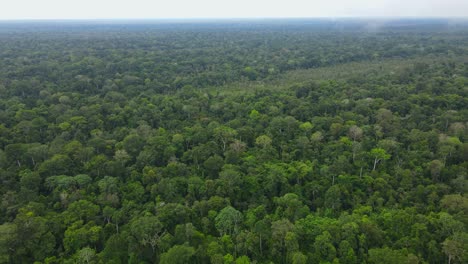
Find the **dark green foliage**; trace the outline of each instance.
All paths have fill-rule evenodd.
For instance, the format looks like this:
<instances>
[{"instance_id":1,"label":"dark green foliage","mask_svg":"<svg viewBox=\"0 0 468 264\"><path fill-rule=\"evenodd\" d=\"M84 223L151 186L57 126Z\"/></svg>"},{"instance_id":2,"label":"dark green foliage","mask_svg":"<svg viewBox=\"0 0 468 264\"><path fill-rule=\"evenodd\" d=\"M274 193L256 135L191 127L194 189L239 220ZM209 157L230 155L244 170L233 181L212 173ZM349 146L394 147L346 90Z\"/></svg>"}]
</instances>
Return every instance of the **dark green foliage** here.
<instances>
[{"instance_id":1,"label":"dark green foliage","mask_svg":"<svg viewBox=\"0 0 468 264\"><path fill-rule=\"evenodd\" d=\"M376 31L368 31L368 25L355 21L324 22L285 21L279 22L234 23L98 25L72 24L61 27L46 23L28 27L20 23L0 23L0 263L247 263L467 263L468 163L467 127L468 47L468 26L462 23L447 28L442 21L411 21L389 24Z\"/></svg>"}]
</instances>

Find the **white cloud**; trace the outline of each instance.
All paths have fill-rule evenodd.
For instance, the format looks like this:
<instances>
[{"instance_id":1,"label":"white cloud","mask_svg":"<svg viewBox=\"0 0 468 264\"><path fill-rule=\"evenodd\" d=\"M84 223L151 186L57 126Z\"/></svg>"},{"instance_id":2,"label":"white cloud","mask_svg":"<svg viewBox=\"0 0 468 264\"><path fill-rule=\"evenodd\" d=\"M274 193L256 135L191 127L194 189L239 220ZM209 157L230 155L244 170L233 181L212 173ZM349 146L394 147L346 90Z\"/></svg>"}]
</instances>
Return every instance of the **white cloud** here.
<instances>
[{"instance_id":1,"label":"white cloud","mask_svg":"<svg viewBox=\"0 0 468 264\"><path fill-rule=\"evenodd\" d=\"M146 0L0 0L0 19L69 19L92 18L217 18L234 17L238 18L251 17L347 17L351 16L368 17L468 17L468 0L462 0L285 0L281 1L275 0Z\"/></svg>"}]
</instances>

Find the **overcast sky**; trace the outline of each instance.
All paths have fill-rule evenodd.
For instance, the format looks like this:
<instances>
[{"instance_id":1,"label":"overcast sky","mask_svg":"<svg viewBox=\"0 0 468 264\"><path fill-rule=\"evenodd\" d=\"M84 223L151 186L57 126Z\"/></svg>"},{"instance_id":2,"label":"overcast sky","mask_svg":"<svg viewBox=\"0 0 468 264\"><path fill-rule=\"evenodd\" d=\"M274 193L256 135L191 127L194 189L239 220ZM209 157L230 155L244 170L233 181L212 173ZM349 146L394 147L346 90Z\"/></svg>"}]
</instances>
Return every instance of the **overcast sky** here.
<instances>
[{"instance_id":1,"label":"overcast sky","mask_svg":"<svg viewBox=\"0 0 468 264\"><path fill-rule=\"evenodd\" d=\"M0 20L19 19L98 19L121 18L232 18L297 17L464 17L468 17L468 0L0 0Z\"/></svg>"}]
</instances>

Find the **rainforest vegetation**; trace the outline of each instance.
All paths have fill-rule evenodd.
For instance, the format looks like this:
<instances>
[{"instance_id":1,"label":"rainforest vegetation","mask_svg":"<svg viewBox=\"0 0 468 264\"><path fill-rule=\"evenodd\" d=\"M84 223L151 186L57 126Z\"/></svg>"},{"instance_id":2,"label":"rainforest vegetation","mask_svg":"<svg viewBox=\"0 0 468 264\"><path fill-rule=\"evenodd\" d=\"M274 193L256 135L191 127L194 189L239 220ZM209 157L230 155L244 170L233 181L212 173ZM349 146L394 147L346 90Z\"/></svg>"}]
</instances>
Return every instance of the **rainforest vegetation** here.
<instances>
[{"instance_id":1,"label":"rainforest vegetation","mask_svg":"<svg viewBox=\"0 0 468 264\"><path fill-rule=\"evenodd\" d=\"M381 22L354 20L260 20L256 21L146 22L1 22L0 30L0 263L211 263L215 264L278 263L376 263L468 263L468 23L456 23L439 20L416 20Z\"/></svg>"}]
</instances>

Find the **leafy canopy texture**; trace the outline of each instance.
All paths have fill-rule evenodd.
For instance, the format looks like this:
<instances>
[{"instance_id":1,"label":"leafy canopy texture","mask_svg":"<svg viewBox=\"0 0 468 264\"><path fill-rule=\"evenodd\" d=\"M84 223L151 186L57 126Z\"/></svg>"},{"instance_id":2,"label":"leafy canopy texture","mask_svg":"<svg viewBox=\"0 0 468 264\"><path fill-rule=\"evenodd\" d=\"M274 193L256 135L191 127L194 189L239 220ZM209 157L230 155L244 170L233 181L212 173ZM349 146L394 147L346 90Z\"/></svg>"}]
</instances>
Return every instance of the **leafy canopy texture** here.
<instances>
[{"instance_id":1,"label":"leafy canopy texture","mask_svg":"<svg viewBox=\"0 0 468 264\"><path fill-rule=\"evenodd\" d=\"M262 20L253 21L200 21L191 23L143 21L59 22L0 22L0 263L88 264L211 263L215 264L396 263L459 264L468 262L468 143L468 24L464 21L421 19L385 21L349 20Z\"/></svg>"}]
</instances>

